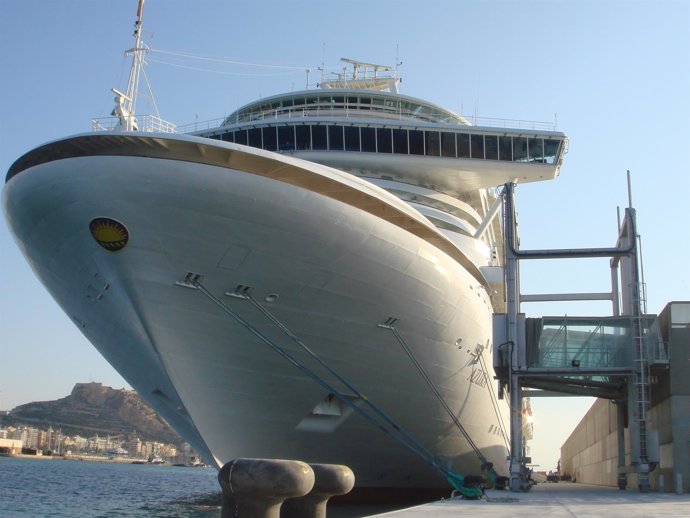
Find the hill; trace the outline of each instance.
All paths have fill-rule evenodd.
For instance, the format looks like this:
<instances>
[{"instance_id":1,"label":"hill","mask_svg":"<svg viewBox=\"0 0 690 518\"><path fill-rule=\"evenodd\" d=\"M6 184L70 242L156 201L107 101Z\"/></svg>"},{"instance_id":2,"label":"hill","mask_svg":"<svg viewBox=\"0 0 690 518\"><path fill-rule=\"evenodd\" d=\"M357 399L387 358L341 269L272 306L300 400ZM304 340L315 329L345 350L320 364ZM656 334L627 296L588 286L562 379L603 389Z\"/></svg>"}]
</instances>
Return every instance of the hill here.
<instances>
[{"instance_id":1,"label":"hill","mask_svg":"<svg viewBox=\"0 0 690 518\"><path fill-rule=\"evenodd\" d=\"M44 428L49 426L61 428L64 434L90 436L95 434L117 436L115 435L136 436L143 440L156 441L181 445L183 441L167 423L132 390L116 389L93 382L91 383L77 383L69 396L54 401L34 402L18 406L9 412L1 421L6 425L24 424Z\"/></svg>"}]
</instances>

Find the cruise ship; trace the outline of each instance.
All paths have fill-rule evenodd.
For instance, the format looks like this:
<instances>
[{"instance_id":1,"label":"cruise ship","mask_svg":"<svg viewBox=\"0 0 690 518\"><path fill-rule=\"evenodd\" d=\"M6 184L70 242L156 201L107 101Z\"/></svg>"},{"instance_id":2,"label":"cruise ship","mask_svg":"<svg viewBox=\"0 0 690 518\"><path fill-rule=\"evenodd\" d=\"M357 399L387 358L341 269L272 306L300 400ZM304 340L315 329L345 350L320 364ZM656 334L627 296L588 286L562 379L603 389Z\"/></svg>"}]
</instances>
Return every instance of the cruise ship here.
<instances>
[{"instance_id":1,"label":"cruise ship","mask_svg":"<svg viewBox=\"0 0 690 518\"><path fill-rule=\"evenodd\" d=\"M355 472L357 493L387 493L450 489L447 475L477 473L490 462L498 474L507 474L508 406L498 395L492 371L492 313L504 310L500 200L496 188L507 182L525 183L556 178L567 146L567 137L553 128L531 124L481 125L437 105L398 93L399 79L394 68L347 59L351 70L310 89L264 98L236 110L215 127L186 134L160 124L153 133L132 111L134 73L126 94L116 90L115 126L43 144L20 157L7 172L3 206L14 237L39 279L73 322L118 372L209 462L219 467L237 457L279 458L348 465ZM134 71L141 47L137 28Z\"/></svg>"}]
</instances>

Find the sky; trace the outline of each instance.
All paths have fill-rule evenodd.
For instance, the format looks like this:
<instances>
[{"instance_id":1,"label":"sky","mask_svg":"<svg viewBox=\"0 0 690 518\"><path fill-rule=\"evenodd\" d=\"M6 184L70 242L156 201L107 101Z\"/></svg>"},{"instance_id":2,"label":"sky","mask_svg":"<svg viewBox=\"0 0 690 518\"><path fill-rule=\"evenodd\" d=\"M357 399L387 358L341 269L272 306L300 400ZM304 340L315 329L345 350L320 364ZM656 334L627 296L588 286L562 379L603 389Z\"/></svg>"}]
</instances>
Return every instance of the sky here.
<instances>
[{"instance_id":1,"label":"sky","mask_svg":"<svg viewBox=\"0 0 690 518\"><path fill-rule=\"evenodd\" d=\"M686 208L690 186L690 2L682 0L628 1L574 1L340 0L296 1L146 0L143 37L152 50L146 72L162 117L179 125L218 118L259 97L305 88L309 67L311 83L319 79L318 65L324 64L328 73L338 70L341 56L388 65L400 60L401 93L436 103L459 113L487 117L554 122L569 138L569 150L557 180L517 187L521 248L613 247L617 234L617 208L628 206L626 171L631 171L633 204L637 210L649 313L659 313L670 300L690 300L690 243ZM0 170L6 171L17 157L44 142L89 130L91 118L108 116L112 108L112 86L124 90L129 63L123 51L131 46L137 1L0 0ZM0 263L4 275L0 295L0 410L32 401L57 399L68 394L76 382L97 381L117 388L128 386L83 337L35 277L14 242L2 214L0 226ZM610 289L608 262L590 259L582 261L531 261L522 266L522 293L606 291ZM554 469L561 444L592 402L586 398L541 398L532 402L536 422L531 459L542 469ZM529 315L610 315L610 304L590 303L527 303L522 309ZM204 60L182 59L179 54L205 56ZM255 66L232 64L227 61L265 65Z\"/></svg>"}]
</instances>

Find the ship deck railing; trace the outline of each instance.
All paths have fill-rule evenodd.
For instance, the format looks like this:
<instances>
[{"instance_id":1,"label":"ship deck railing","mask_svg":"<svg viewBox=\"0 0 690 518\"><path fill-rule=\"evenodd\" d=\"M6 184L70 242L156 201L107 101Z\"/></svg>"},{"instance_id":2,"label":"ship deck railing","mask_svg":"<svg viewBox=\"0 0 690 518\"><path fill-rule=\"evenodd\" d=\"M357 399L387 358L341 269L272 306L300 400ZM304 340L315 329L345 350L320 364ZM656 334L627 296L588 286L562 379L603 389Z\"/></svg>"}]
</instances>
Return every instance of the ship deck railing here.
<instances>
[{"instance_id":1,"label":"ship deck railing","mask_svg":"<svg viewBox=\"0 0 690 518\"><path fill-rule=\"evenodd\" d=\"M365 112L353 110L348 110L323 108L310 110L271 110L254 114L250 117L244 117L236 118L231 121L226 118L217 118L205 121L196 122L177 126L177 133L192 133L216 128L226 125L234 125L242 123L274 120L309 119L319 117L337 117L359 119L363 117L370 116L371 112ZM512 129L521 130L536 130L553 132L557 130L557 124L553 122L522 120L518 119L463 116L468 122L468 126ZM389 112L376 112L376 118L385 119L389 121L400 120L411 121L411 114L397 114ZM437 121L425 121L421 122L439 122ZM417 116L416 120L420 120Z\"/></svg>"},{"instance_id":2,"label":"ship deck railing","mask_svg":"<svg viewBox=\"0 0 690 518\"><path fill-rule=\"evenodd\" d=\"M177 133L177 125L153 115L144 115L136 117L136 127L138 131L160 133ZM92 131L96 132L120 130L123 129L121 124L120 117L105 117L92 119Z\"/></svg>"},{"instance_id":3,"label":"ship deck railing","mask_svg":"<svg viewBox=\"0 0 690 518\"><path fill-rule=\"evenodd\" d=\"M348 102L340 101L344 96L330 97L305 98L306 104L284 106L278 101L235 112L224 119L224 125L231 125L249 122L283 118L332 117L355 118L372 117L396 120L428 122L462 126L468 125L554 131L557 124L550 122L471 116L460 116L420 104L401 102L393 103L384 99L367 98L368 102ZM192 127L187 131L193 131L193 125L184 125Z\"/></svg>"}]
</instances>

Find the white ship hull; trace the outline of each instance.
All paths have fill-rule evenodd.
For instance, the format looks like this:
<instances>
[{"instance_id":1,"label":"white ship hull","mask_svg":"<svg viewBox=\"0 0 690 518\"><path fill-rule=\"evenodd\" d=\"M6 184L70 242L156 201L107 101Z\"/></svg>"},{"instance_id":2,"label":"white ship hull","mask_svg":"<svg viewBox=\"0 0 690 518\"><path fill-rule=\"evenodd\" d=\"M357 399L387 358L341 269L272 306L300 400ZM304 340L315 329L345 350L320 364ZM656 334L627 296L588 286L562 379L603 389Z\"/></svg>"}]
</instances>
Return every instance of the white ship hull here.
<instances>
[{"instance_id":1,"label":"white ship hull","mask_svg":"<svg viewBox=\"0 0 690 518\"><path fill-rule=\"evenodd\" d=\"M226 295L240 286L250 287L252 297L341 376L418 441L444 465L463 474L479 473L481 463L416 369L391 331L377 325L397 317L396 327L479 449L505 475L506 443L501 431L508 411L496 412L492 372L482 368L491 365L491 301L470 263L461 264L449 245L424 226L409 207L385 192L347 175L272 153L220 143L199 145L201 158L147 151L145 144L128 154L82 151L26 165L9 179L3 194L7 218L17 240L38 276L73 321L126 380L204 456L220 465L236 457L288 458L350 465L360 488L428 488L448 486L436 469L337 399L329 387L349 396L353 393L248 301ZM130 233L127 247L115 253L100 247L89 232L89 222L102 216L124 223ZM177 284L189 273L200 275L202 286L248 323L249 330L200 291ZM280 164L310 173L298 182L280 175ZM252 328L290 354L298 365L289 362L252 332ZM235 167L250 160L273 165L270 171ZM214 150L234 150L235 161L226 163ZM205 140L177 136L167 142L201 142Z\"/></svg>"}]
</instances>

